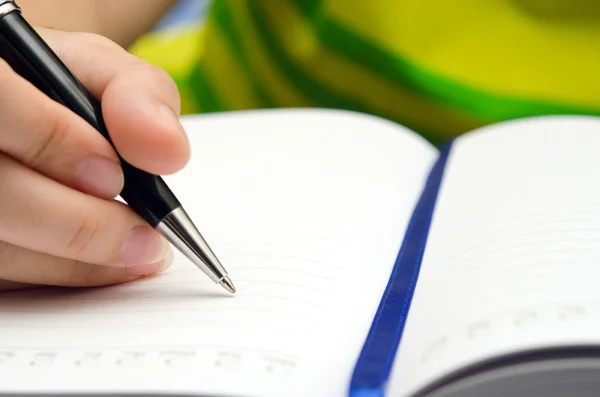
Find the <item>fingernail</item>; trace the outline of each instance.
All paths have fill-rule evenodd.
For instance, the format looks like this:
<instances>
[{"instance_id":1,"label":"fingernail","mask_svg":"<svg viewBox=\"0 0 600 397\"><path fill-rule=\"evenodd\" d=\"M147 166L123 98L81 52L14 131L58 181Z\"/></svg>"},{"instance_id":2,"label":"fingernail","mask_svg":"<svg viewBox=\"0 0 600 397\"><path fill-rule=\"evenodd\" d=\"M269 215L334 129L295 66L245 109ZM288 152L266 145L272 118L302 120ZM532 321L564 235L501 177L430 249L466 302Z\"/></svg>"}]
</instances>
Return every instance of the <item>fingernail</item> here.
<instances>
[{"instance_id":1,"label":"fingernail","mask_svg":"<svg viewBox=\"0 0 600 397\"><path fill-rule=\"evenodd\" d=\"M157 232L148 225L134 227L130 232L119 254L118 260L126 264L137 265L154 264L165 259L168 253L170 246L166 240Z\"/></svg>"},{"instance_id":2,"label":"fingernail","mask_svg":"<svg viewBox=\"0 0 600 397\"><path fill-rule=\"evenodd\" d=\"M121 191L124 183L124 179L121 167L116 161L105 157L97 156L93 156L82 161L76 171L75 180L76 188L97 196L112 198L116 197Z\"/></svg>"},{"instance_id":3,"label":"fingernail","mask_svg":"<svg viewBox=\"0 0 600 397\"><path fill-rule=\"evenodd\" d=\"M175 125L179 125L180 123L179 118L168 106L160 104L158 108L160 114L163 120L164 124L168 127L172 127Z\"/></svg>"},{"instance_id":4,"label":"fingernail","mask_svg":"<svg viewBox=\"0 0 600 397\"><path fill-rule=\"evenodd\" d=\"M186 140L188 135L186 135L182 126L179 118L175 112L165 105L159 105L158 109L160 114L162 118L163 123L169 131L174 131L175 126L178 135L183 136Z\"/></svg>"},{"instance_id":5,"label":"fingernail","mask_svg":"<svg viewBox=\"0 0 600 397\"><path fill-rule=\"evenodd\" d=\"M146 276L151 275L157 273L161 273L167 270L171 266L174 257L172 248L169 245L169 249L165 259L156 263L136 265L131 267L127 269L127 273L131 276Z\"/></svg>"}]
</instances>

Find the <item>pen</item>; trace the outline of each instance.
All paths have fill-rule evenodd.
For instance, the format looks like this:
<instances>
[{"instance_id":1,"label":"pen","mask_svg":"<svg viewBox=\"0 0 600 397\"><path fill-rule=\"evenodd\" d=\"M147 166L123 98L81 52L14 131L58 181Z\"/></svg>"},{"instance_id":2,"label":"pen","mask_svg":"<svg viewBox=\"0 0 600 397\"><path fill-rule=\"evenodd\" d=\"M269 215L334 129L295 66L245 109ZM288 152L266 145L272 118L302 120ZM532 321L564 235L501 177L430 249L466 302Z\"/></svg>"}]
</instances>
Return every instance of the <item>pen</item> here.
<instances>
[{"instance_id":1,"label":"pen","mask_svg":"<svg viewBox=\"0 0 600 397\"><path fill-rule=\"evenodd\" d=\"M114 147L103 120L100 103L77 79L24 18L18 5L12 0L0 0L0 56L18 73L51 98L65 106L88 122L102 134ZM161 234L209 277L228 291L234 294L235 288L225 269L195 226L175 196L160 176L150 174L129 164L119 155L124 175L125 183L120 196L133 210Z\"/></svg>"}]
</instances>

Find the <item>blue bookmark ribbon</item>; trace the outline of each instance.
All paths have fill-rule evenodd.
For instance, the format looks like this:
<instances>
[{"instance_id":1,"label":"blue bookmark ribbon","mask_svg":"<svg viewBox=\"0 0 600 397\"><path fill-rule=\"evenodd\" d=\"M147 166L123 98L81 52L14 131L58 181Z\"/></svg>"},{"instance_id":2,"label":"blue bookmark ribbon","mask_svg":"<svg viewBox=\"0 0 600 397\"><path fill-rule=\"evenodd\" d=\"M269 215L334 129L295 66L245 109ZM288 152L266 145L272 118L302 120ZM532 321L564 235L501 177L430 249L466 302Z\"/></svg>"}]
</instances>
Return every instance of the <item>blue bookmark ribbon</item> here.
<instances>
[{"instance_id":1,"label":"blue bookmark ribbon","mask_svg":"<svg viewBox=\"0 0 600 397\"><path fill-rule=\"evenodd\" d=\"M451 140L442 150L427 179L425 186L414 211L406 231L405 237L394 265L393 270L353 373L349 391L349 397L385 397L385 386L390 374L403 331L417 281L438 194L447 161L452 145Z\"/></svg>"}]
</instances>

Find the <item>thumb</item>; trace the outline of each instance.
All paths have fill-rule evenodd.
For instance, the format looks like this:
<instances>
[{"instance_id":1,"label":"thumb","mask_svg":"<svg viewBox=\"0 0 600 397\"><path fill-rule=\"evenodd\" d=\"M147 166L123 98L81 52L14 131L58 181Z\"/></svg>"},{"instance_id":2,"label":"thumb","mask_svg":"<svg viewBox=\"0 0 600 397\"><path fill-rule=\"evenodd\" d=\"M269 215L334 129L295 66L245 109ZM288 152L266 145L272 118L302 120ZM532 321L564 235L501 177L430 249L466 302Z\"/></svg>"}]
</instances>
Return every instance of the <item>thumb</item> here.
<instances>
[{"instance_id":1,"label":"thumb","mask_svg":"<svg viewBox=\"0 0 600 397\"><path fill-rule=\"evenodd\" d=\"M70 33L44 29L39 29L40 33L82 83L90 90L93 95L102 100L102 110L106 125L114 144L122 157L134 166L154 174L170 174L184 167L190 156L188 140L178 118L180 107L180 98L176 85L166 72L139 59L104 37L85 33Z\"/></svg>"}]
</instances>

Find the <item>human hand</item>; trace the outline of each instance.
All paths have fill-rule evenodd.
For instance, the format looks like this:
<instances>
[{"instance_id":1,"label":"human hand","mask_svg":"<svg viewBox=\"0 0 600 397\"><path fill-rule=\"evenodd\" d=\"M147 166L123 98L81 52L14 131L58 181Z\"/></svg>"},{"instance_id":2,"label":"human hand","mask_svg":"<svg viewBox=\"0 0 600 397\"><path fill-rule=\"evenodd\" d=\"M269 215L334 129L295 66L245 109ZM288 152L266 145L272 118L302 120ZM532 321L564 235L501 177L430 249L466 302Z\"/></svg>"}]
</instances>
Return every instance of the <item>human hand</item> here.
<instances>
[{"instance_id":1,"label":"human hand","mask_svg":"<svg viewBox=\"0 0 600 397\"><path fill-rule=\"evenodd\" d=\"M169 244L127 206L115 200L123 185L123 177L116 154L106 139L85 121L63 106L53 101L14 72L4 61L0 58L0 204L0 290L19 288L35 285L77 286L100 286L130 281L161 271L172 262L172 252ZM95 35L38 29L38 31L85 86L97 97L102 99L102 111L111 137L121 156L131 164L150 173L165 175L181 169L189 160L189 144L179 121L179 95L173 82L165 72L138 59L107 39Z\"/></svg>"}]
</instances>

